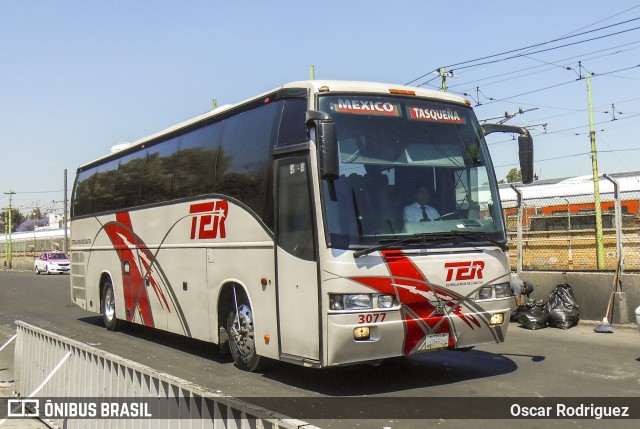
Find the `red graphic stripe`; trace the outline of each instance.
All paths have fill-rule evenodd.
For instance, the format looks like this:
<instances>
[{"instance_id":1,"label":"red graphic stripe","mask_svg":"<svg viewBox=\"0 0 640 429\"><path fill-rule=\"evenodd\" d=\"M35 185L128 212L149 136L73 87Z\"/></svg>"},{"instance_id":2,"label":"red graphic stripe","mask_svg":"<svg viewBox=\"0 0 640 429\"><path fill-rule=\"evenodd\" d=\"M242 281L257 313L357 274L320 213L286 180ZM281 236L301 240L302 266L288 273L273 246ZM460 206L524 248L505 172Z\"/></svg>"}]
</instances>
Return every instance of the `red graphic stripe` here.
<instances>
[{"instance_id":1,"label":"red graphic stripe","mask_svg":"<svg viewBox=\"0 0 640 429\"><path fill-rule=\"evenodd\" d=\"M391 277L352 277L351 279L359 283L372 288L381 293L395 295L401 304L401 313L404 321L405 333L403 352L406 355L415 352L427 335L439 333L449 333L449 347L455 347L455 341L451 331L449 319L440 314L436 314L436 308L432 302L441 298L447 300L446 305L452 310L451 312L461 319L472 329L482 326L475 316L462 313L462 307L451 300L459 301L461 297L449 290L430 285L424 275L416 265L399 250L382 250L381 253L390 273Z\"/></svg>"},{"instance_id":2,"label":"red graphic stripe","mask_svg":"<svg viewBox=\"0 0 640 429\"><path fill-rule=\"evenodd\" d=\"M154 327L154 323L150 303L141 268L138 264L138 257L141 252L149 261L153 261L153 256L143 243L134 236L129 212L116 213L116 222L107 223L104 228L112 243L121 262L125 305L127 312L127 320L132 321L137 310L145 326ZM148 278L155 292L168 308L168 304L157 283L150 274L148 263L141 259L145 269L149 274ZM124 261L129 263L130 268L128 275L124 271Z\"/></svg>"}]
</instances>

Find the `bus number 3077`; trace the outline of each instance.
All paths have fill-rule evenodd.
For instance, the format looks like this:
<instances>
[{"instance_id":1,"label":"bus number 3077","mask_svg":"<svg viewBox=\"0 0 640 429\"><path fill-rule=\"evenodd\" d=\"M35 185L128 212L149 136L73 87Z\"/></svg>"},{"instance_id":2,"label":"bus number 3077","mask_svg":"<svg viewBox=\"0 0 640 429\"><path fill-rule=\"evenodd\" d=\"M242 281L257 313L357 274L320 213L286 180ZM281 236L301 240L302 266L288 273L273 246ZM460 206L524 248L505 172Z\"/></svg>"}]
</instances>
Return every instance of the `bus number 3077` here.
<instances>
[{"instance_id":1,"label":"bus number 3077","mask_svg":"<svg viewBox=\"0 0 640 429\"><path fill-rule=\"evenodd\" d=\"M386 317L386 313L369 313L367 314L358 314L359 320L358 324L383 322L384 321Z\"/></svg>"}]
</instances>

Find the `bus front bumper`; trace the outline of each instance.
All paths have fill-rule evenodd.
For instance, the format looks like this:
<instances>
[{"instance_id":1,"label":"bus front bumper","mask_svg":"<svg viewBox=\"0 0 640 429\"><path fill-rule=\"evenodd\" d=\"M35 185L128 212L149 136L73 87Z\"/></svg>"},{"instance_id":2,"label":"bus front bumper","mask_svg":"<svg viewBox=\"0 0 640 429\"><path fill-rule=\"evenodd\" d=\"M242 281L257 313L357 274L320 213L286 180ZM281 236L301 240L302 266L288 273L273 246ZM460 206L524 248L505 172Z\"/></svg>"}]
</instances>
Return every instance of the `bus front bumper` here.
<instances>
[{"instance_id":1,"label":"bus front bumper","mask_svg":"<svg viewBox=\"0 0 640 429\"><path fill-rule=\"evenodd\" d=\"M495 308L477 313L461 313L418 318L412 313L401 310L392 310L384 312L350 313L333 313L328 315L327 350L327 366L351 364L409 355L420 352L447 349L463 349L482 344L499 343L504 341L509 323L510 309L502 303Z\"/></svg>"}]
</instances>

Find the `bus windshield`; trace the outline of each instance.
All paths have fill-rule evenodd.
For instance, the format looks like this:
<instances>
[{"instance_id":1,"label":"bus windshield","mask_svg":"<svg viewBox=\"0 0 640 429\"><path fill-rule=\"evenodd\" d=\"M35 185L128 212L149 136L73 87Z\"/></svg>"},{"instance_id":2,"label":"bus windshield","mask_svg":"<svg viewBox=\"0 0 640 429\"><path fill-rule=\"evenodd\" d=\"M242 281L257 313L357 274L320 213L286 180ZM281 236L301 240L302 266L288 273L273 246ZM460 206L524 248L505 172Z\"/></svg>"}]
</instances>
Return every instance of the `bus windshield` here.
<instances>
[{"instance_id":1,"label":"bus windshield","mask_svg":"<svg viewBox=\"0 0 640 429\"><path fill-rule=\"evenodd\" d=\"M322 95L319 99L319 109L329 114L335 123L339 149L340 175L337 180L323 182L323 207L329 247L345 249L374 246L398 240L401 246L424 245L424 241L406 240L412 236L447 237L447 243L459 246L478 245L478 237L483 237L487 243L506 243L494 172L479 125L471 109L465 105L405 97L358 95Z\"/></svg>"}]
</instances>

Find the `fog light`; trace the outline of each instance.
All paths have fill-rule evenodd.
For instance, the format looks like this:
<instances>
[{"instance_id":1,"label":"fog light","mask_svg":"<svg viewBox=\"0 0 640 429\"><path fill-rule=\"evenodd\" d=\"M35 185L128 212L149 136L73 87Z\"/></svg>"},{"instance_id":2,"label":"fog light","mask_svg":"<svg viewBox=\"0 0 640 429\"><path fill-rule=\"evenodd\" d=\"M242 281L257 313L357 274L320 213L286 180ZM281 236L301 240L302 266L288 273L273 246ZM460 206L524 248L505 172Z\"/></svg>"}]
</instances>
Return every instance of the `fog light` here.
<instances>
[{"instance_id":1,"label":"fog light","mask_svg":"<svg viewBox=\"0 0 640 429\"><path fill-rule=\"evenodd\" d=\"M354 339L357 341L368 340L370 337L370 328L368 327L358 327L354 328Z\"/></svg>"},{"instance_id":2,"label":"fog light","mask_svg":"<svg viewBox=\"0 0 640 429\"><path fill-rule=\"evenodd\" d=\"M491 299L493 294L492 293L492 287L481 287L478 293L478 297L480 300L484 300Z\"/></svg>"},{"instance_id":3,"label":"fog light","mask_svg":"<svg viewBox=\"0 0 640 429\"><path fill-rule=\"evenodd\" d=\"M502 324L504 320L504 314L502 313L496 313L491 316L490 323L491 326L494 326Z\"/></svg>"}]
</instances>

